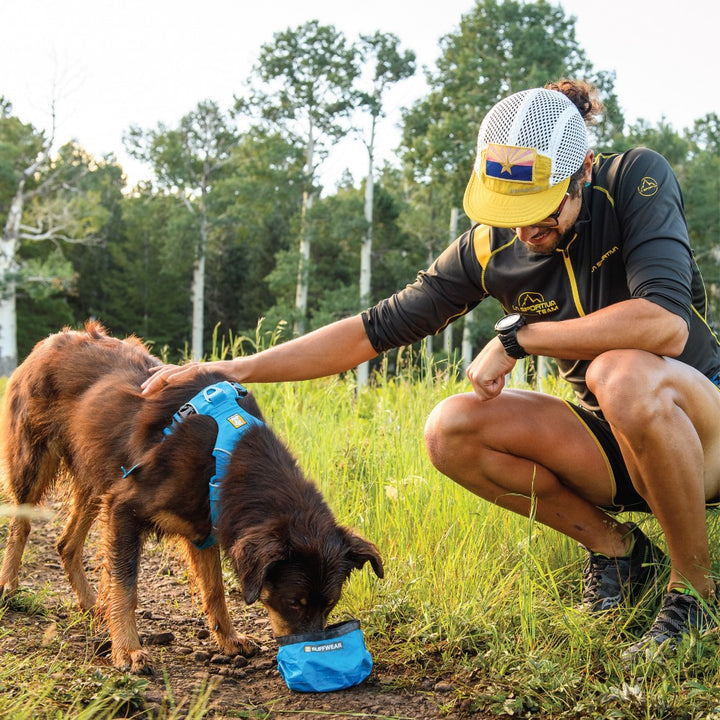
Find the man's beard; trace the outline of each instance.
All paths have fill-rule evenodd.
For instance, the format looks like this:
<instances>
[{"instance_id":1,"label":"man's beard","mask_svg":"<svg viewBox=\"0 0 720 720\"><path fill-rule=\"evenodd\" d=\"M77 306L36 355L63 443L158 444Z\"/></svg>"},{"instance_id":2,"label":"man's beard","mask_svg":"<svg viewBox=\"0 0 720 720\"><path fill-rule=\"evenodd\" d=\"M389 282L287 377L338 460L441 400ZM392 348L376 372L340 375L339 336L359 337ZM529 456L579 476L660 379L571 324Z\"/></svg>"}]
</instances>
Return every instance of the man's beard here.
<instances>
[{"instance_id":1,"label":"man's beard","mask_svg":"<svg viewBox=\"0 0 720 720\"><path fill-rule=\"evenodd\" d=\"M537 246L530 244L525 244L529 251L535 254L546 255L550 255L556 251L560 247L564 248L567 244L575 235L573 228L570 228L561 234L556 234L554 242L550 245Z\"/></svg>"}]
</instances>

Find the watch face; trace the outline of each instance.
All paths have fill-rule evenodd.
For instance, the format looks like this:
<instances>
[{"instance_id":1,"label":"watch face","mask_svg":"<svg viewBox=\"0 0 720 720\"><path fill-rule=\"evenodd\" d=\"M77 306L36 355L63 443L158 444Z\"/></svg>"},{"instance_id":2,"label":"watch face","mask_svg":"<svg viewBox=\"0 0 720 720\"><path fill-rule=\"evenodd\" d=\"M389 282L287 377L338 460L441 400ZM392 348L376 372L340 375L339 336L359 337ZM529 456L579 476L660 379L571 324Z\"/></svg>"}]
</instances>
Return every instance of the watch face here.
<instances>
[{"instance_id":1,"label":"watch face","mask_svg":"<svg viewBox=\"0 0 720 720\"><path fill-rule=\"evenodd\" d=\"M504 332L510 329L516 325L522 316L517 313L513 313L515 314L510 314L498 320L495 326L495 332Z\"/></svg>"}]
</instances>

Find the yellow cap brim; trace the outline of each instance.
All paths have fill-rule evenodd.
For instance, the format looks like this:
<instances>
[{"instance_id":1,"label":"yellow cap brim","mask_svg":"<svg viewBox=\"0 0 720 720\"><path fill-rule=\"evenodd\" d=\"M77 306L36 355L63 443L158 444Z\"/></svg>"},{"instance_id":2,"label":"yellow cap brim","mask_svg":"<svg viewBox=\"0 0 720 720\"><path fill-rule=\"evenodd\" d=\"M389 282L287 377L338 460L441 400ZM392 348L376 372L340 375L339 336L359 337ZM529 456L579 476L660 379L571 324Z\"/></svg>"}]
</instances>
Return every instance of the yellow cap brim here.
<instances>
[{"instance_id":1,"label":"yellow cap brim","mask_svg":"<svg viewBox=\"0 0 720 720\"><path fill-rule=\"evenodd\" d=\"M492 183L483 182L474 169L466 189L463 201L464 210L468 217L475 222L491 226L508 228L529 226L542 221L557 210L569 186L570 178L539 192L512 194L508 186L505 192L500 192L488 186Z\"/></svg>"}]
</instances>

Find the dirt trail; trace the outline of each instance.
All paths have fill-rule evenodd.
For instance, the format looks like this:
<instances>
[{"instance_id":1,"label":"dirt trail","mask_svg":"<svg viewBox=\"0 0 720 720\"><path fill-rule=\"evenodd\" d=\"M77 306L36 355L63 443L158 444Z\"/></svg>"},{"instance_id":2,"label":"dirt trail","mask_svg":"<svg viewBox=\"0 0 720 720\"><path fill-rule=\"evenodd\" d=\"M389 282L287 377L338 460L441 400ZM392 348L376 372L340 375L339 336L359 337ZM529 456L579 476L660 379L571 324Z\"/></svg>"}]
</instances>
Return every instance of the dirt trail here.
<instances>
[{"instance_id":1,"label":"dirt trail","mask_svg":"<svg viewBox=\"0 0 720 720\"><path fill-rule=\"evenodd\" d=\"M254 658L229 658L218 654L198 604L193 602L180 560L151 540L142 558L137 616L139 633L152 652L156 671L149 679L144 701L151 712L168 700L168 683L176 706L186 708L200 687L211 681L213 687L208 718L267 718L298 717L332 719L349 717L420 720L461 716L463 712L453 702L453 689L450 684L428 679L422 687L410 685L407 678L390 669L373 652L375 665L369 678L358 687L334 693L310 694L290 692L276 669L277 646L272 637L267 617L259 604L247 608L237 592L230 590L228 602L238 630L250 633L261 641L262 651ZM71 602L74 598L54 548L59 523L34 521L21 572L20 586L37 591L47 587L51 591L44 603L46 615L34 617L8 608L1 621L0 652L11 648L15 653L48 652L48 658L59 654L85 664L90 655L96 654L91 661L104 676L120 675L109 664L106 637L93 637L92 620L85 615L79 624Z\"/></svg>"}]
</instances>

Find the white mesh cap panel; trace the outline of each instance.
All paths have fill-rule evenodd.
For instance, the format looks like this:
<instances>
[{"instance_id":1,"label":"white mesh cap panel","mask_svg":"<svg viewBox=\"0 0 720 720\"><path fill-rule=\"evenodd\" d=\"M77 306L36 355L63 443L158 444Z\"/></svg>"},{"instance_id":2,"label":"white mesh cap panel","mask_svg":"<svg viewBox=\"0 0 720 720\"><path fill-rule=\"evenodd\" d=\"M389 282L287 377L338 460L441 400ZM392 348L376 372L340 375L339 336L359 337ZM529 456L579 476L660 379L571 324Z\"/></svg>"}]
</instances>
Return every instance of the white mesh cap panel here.
<instances>
[{"instance_id":1,"label":"white mesh cap panel","mask_svg":"<svg viewBox=\"0 0 720 720\"><path fill-rule=\"evenodd\" d=\"M477 156L488 144L495 143L513 146L532 148L552 160L551 185L555 185L567 178L580 168L588 150L588 141L586 127L581 115L570 99L555 90L533 89L516 93L498 103L486 116L481 125L478 137Z\"/></svg>"}]
</instances>

